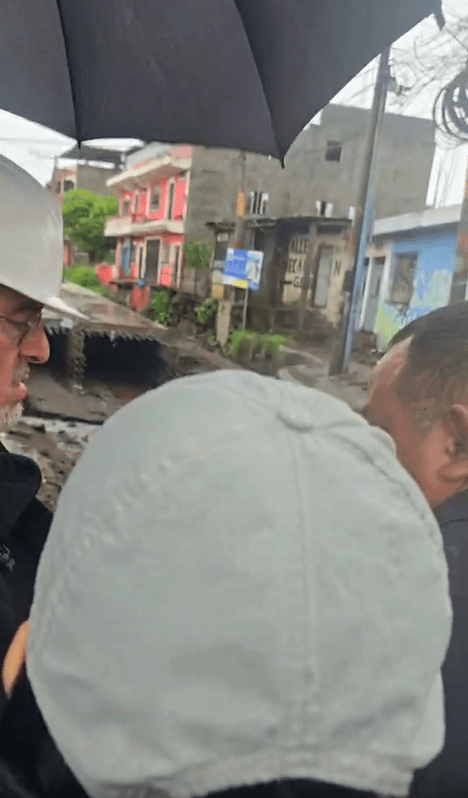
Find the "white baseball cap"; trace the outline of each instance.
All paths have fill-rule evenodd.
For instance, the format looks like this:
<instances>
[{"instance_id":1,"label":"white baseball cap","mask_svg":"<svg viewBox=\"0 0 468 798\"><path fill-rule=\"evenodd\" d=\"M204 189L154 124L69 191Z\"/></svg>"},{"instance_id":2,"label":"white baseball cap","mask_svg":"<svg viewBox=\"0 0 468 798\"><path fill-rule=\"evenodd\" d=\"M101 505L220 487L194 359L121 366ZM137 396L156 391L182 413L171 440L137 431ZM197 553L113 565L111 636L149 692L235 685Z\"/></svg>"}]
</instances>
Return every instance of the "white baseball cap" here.
<instances>
[{"instance_id":1,"label":"white baseball cap","mask_svg":"<svg viewBox=\"0 0 468 798\"><path fill-rule=\"evenodd\" d=\"M30 175L14 163L0 155L0 195L2 199L0 219L0 283L48 307L70 316L83 317L80 313L59 298L62 274L63 254L63 228L60 207L51 192L44 188Z\"/></svg>"},{"instance_id":2,"label":"white baseball cap","mask_svg":"<svg viewBox=\"0 0 468 798\"><path fill-rule=\"evenodd\" d=\"M28 649L28 670L38 704L60 750L91 798L129 798L164 794L172 798L190 798L229 788L281 779L312 779L395 796L406 795L414 770L428 763L442 747L444 727L440 670L450 634L451 618L446 565L438 525L420 490L396 459L393 442L337 400L310 389L236 370L176 380L136 400L117 413L92 440L64 488L39 568Z\"/></svg>"}]
</instances>

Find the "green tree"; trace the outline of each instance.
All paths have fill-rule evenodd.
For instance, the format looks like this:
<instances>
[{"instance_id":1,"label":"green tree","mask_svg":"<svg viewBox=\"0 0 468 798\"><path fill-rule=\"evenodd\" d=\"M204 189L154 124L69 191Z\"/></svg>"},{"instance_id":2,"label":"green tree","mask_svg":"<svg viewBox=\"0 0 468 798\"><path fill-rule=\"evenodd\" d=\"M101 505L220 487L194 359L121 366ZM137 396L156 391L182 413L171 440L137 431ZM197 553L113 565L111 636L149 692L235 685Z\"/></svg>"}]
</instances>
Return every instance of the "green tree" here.
<instances>
[{"instance_id":1,"label":"green tree","mask_svg":"<svg viewBox=\"0 0 468 798\"><path fill-rule=\"evenodd\" d=\"M197 279L200 271L208 270L210 267L212 250L209 244L205 241L200 241L189 239L186 243L184 249L184 264L186 268L189 268L195 270L195 294L197 291Z\"/></svg>"},{"instance_id":2,"label":"green tree","mask_svg":"<svg viewBox=\"0 0 468 798\"><path fill-rule=\"evenodd\" d=\"M104 224L107 217L118 214L118 200L112 196L103 197L87 190L76 189L65 193L62 208L64 227L64 236L78 246L82 251L87 253L92 264L104 260L108 255L111 248L115 242L104 236Z\"/></svg>"}]
</instances>

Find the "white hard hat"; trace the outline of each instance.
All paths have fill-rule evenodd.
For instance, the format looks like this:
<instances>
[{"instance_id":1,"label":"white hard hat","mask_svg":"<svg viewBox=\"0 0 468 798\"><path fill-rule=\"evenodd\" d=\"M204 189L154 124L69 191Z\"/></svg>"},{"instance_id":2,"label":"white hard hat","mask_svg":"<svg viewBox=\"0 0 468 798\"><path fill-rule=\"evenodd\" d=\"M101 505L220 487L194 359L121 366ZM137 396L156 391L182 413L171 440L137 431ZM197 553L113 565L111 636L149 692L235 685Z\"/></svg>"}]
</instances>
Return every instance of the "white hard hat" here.
<instances>
[{"instance_id":1,"label":"white hard hat","mask_svg":"<svg viewBox=\"0 0 468 798\"><path fill-rule=\"evenodd\" d=\"M61 212L55 197L29 174L14 163L0 155L0 193L1 203L0 226L0 283L50 308L72 316L82 316L59 298L62 272L63 254L63 232Z\"/></svg>"}]
</instances>

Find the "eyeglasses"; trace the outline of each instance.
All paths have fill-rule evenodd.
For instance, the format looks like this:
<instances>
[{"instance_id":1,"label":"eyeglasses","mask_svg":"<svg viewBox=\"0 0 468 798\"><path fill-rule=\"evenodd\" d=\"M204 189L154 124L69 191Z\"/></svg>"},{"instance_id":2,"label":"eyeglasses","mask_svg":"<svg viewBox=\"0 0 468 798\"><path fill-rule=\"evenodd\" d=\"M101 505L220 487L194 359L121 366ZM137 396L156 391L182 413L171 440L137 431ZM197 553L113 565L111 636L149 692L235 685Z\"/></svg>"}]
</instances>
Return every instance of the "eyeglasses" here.
<instances>
[{"instance_id":1,"label":"eyeglasses","mask_svg":"<svg viewBox=\"0 0 468 798\"><path fill-rule=\"evenodd\" d=\"M28 335L36 332L41 325L42 321L42 308L40 308L36 311L31 311L29 319L22 321L17 321L7 316L0 315L0 319L6 321L10 326L16 330L15 343L19 346Z\"/></svg>"}]
</instances>

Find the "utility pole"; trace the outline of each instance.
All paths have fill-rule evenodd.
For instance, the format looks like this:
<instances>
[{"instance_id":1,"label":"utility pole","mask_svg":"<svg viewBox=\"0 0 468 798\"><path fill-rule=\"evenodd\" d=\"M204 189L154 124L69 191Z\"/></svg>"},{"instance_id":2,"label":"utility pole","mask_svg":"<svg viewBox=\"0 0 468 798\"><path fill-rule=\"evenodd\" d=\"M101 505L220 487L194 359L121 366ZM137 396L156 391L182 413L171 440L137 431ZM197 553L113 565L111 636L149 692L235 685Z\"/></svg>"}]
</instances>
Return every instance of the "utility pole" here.
<instances>
[{"instance_id":1,"label":"utility pole","mask_svg":"<svg viewBox=\"0 0 468 798\"><path fill-rule=\"evenodd\" d=\"M245 198L246 176L246 152L240 152L238 163L238 185L235 229L234 230L232 246L235 249L243 249L245 238ZM233 286L223 285L223 298L219 301L218 305L216 325L218 341L224 346L227 340L231 324L231 313L235 295L235 289ZM247 311L248 289L244 298L243 319L243 329L245 329Z\"/></svg>"},{"instance_id":2,"label":"utility pole","mask_svg":"<svg viewBox=\"0 0 468 798\"><path fill-rule=\"evenodd\" d=\"M299 332L303 332L304 328L305 318L307 310L307 301L311 287L312 277L314 270L316 254L315 250L316 246L316 230L317 226L314 221L309 227L307 251L306 257L304 263L301 287L301 292L299 302L297 328Z\"/></svg>"},{"instance_id":3,"label":"utility pole","mask_svg":"<svg viewBox=\"0 0 468 798\"><path fill-rule=\"evenodd\" d=\"M450 295L450 304L452 304L463 301L467 298L468 288L468 162L467 164L463 199L462 201L461 212L458 230L455 265Z\"/></svg>"},{"instance_id":4,"label":"utility pole","mask_svg":"<svg viewBox=\"0 0 468 798\"><path fill-rule=\"evenodd\" d=\"M377 182L379 148L386 102L390 79L390 47L387 47L380 56L378 71L371 112L370 127L358 204L349 242L354 259L350 289L351 297L348 309L344 316L338 344L332 354L329 370L330 375L348 371L358 316L360 311L364 276L364 264L367 247L373 224L376 186Z\"/></svg>"},{"instance_id":5,"label":"utility pole","mask_svg":"<svg viewBox=\"0 0 468 798\"><path fill-rule=\"evenodd\" d=\"M236 220L233 243L233 248L238 249L243 249L245 237L245 203L246 173L246 152L240 152L239 157L239 178L237 199Z\"/></svg>"}]
</instances>

